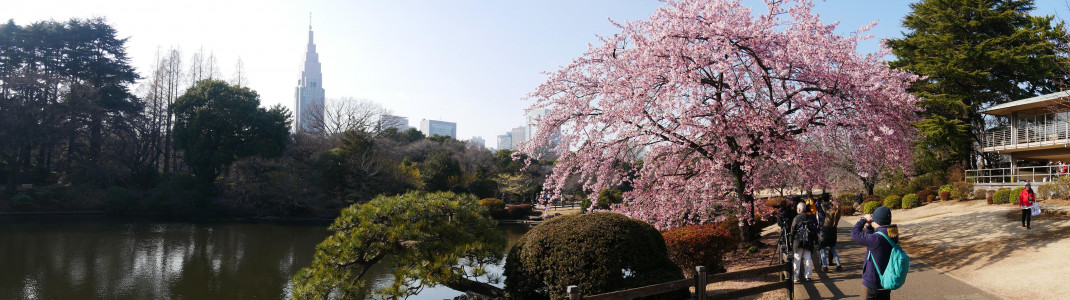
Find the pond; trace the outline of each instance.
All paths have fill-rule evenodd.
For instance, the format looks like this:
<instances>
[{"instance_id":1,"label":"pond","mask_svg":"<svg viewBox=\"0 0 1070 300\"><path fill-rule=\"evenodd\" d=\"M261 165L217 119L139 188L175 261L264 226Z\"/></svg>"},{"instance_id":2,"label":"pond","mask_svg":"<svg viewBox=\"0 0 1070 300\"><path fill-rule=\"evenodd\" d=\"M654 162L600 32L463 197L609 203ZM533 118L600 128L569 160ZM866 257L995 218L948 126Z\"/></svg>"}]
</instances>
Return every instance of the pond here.
<instances>
[{"instance_id":1,"label":"pond","mask_svg":"<svg viewBox=\"0 0 1070 300\"><path fill-rule=\"evenodd\" d=\"M0 219L0 253L0 299L281 299L287 297L289 279L294 273L310 264L315 246L328 234L325 223L286 223L200 222L169 220L165 217L90 215L48 215L18 216L2 215ZM462 293L443 287L424 289L421 294L408 299L440 299L451 298ZM499 229L508 234L511 245L528 229L523 225L500 225ZM375 269L376 282L387 282L390 270L385 267Z\"/></svg>"}]
</instances>

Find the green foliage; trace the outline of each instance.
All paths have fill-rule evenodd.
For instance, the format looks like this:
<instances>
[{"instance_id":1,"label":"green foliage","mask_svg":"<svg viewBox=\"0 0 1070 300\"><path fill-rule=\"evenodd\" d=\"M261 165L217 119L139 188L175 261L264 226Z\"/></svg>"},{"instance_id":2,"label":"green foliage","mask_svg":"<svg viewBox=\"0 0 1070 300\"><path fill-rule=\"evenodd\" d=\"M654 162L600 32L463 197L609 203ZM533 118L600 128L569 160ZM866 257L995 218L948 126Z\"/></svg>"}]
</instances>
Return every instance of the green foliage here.
<instances>
[{"instance_id":1,"label":"green foliage","mask_svg":"<svg viewBox=\"0 0 1070 300\"><path fill-rule=\"evenodd\" d=\"M666 282L683 278L679 269L669 258L663 237L654 227L644 222L613 213L598 212L594 213L555 217L536 226L523 236L510 251L505 263L506 291L510 299L567 299L566 286L577 285L582 294L590 295ZM689 294L686 290L672 295L658 295L660 299L671 298L687 299Z\"/></svg>"},{"instance_id":2,"label":"green foliage","mask_svg":"<svg viewBox=\"0 0 1070 300\"><path fill-rule=\"evenodd\" d=\"M137 195L134 191L121 187L113 186L105 189L104 191L103 206L105 210L114 211L121 211L134 210L138 209L137 204L138 200Z\"/></svg>"},{"instance_id":3,"label":"green foliage","mask_svg":"<svg viewBox=\"0 0 1070 300\"><path fill-rule=\"evenodd\" d=\"M890 207L888 208L893 209L900 208L901 204L901 197L897 195L891 195L887 197L886 197L883 203L883 206Z\"/></svg>"},{"instance_id":4,"label":"green foliage","mask_svg":"<svg viewBox=\"0 0 1070 300\"><path fill-rule=\"evenodd\" d=\"M949 184L942 185L939 189L939 192L943 192L945 191L949 192L953 191L953 185L949 183Z\"/></svg>"},{"instance_id":5,"label":"green foliage","mask_svg":"<svg viewBox=\"0 0 1070 300\"><path fill-rule=\"evenodd\" d=\"M842 193L838 195L837 194L836 199L840 201L841 205L844 201L850 201L852 202L856 200L857 194L851 193Z\"/></svg>"},{"instance_id":6,"label":"green foliage","mask_svg":"<svg viewBox=\"0 0 1070 300\"><path fill-rule=\"evenodd\" d=\"M907 209L915 208L920 206L921 202L921 200L917 194L907 194L909 195L905 195L902 199L902 208Z\"/></svg>"},{"instance_id":7,"label":"green foliage","mask_svg":"<svg viewBox=\"0 0 1070 300\"><path fill-rule=\"evenodd\" d=\"M593 203L592 202L586 195L582 195L584 196L581 196L581 205L580 203L582 213L586 213Z\"/></svg>"},{"instance_id":8,"label":"green foliage","mask_svg":"<svg viewBox=\"0 0 1070 300\"><path fill-rule=\"evenodd\" d=\"M1013 192L1011 189L1002 188L997 190L993 196L992 204L1002 204L1010 202L1010 198ZM1017 194L1014 194L1016 198Z\"/></svg>"},{"instance_id":9,"label":"green foliage","mask_svg":"<svg viewBox=\"0 0 1070 300\"><path fill-rule=\"evenodd\" d=\"M760 249L756 246L751 246L747 248L745 252L747 254L753 254L758 252L759 250Z\"/></svg>"},{"instance_id":10,"label":"green foliage","mask_svg":"<svg viewBox=\"0 0 1070 300\"><path fill-rule=\"evenodd\" d=\"M11 198L15 208L21 210L25 210L31 208L33 205L33 199L30 195L24 194L17 194Z\"/></svg>"},{"instance_id":11,"label":"green foliage","mask_svg":"<svg viewBox=\"0 0 1070 300\"><path fill-rule=\"evenodd\" d=\"M874 201L872 202L868 202L863 205L863 213L866 214L870 214L874 212L877 208L882 206L880 202L878 201Z\"/></svg>"},{"instance_id":12,"label":"green foliage","mask_svg":"<svg viewBox=\"0 0 1070 300\"><path fill-rule=\"evenodd\" d=\"M413 192L391 197L380 196L364 204L348 206L328 229L333 233L316 247L316 253L310 266L299 271L292 280L293 299L322 299L403 298L418 293L422 287L463 282L486 274L486 267L501 260L505 245L504 236L495 229L496 222L488 217L486 208L479 205L474 197L447 192L431 193ZM366 271L377 263L386 263L393 271L393 284L372 290L373 278L364 277Z\"/></svg>"},{"instance_id":13,"label":"green foliage","mask_svg":"<svg viewBox=\"0 0 1070 300\"><path fill-rule=\"evenodd\" d=\"M736 249L739 243L738 236L716 225L690 225L669 230L662 233L670 259L678 266L685 277L690 277L694 274L696 266L705 266L710 274L721 273L727 271L723 262L724 255Z\"/></svg>"},{"instance_id":14,"label":"green foliage","mask_svg":"<svg viewBox=\"0 0 1070 300\"><path fill-rule=\"evenodd\" d=\"M420 171L423 181L425 191L448 191L460 184L459 180L463 172L458 161L448 151L442 150L431 152L427 160L420 164Z\"/></svg>"},{"instance_id":15,"label":"green foliage","mask_svg":"<svg viewBox=\"0 0 1070 300\"><path fill-rule=\"evenodd\" d=\"M186 91L172 106L176 116L174 132L175 138L175 148L183 150L185 154L185 160L195 175L205 182L213 182L220 173L236 160L240 158L258 155L266 157L274 157L281 154L289 134L290 113L283 106L276 106L270 109L261 108L259 96L256 92L244 87L232 86L221 80L202 80Z\"/></svg>"},{"instance_id":16,"label":"green foliage","mask_svg":"<svg viewBox=\"0 0 1070 300\"><path fill-rule=\"evenodd\" d=\"M386 154L379 150L376 141L369 133L357 131L348 131L342 134L341 146L320 154L315 164L320 173L321 180L319 182L330 198L347 204L366 202L380 194L393 195L418 187L423 176L423 172L405 160L399 164L389 159Z\"/></svg>"},{"instance_id":17,"label":"green foliage","mask_svg":"<svg viewBox=\"0 0 1070 300\"><path fill-rule=\"evenodd\" d=\"M618 204L623 201L622 192L621 190L613 189L607 189L599 191L598 202L597 208L602 209L609 209L612 204Z\"/></svg>"},{"instance_id":18,"label":"green foliage","mask_svg":"<svg viewBox=\"0 0 1070 300\"><path fill-rule=\"evenodd\" d=\"M903 38L887 41L896 59L889 64L893 67L908 70L926 78L913 84L913 92L923 100L918 105L924 109L924 120L917 124L921 134L915 153L920 159L916 165L923 173L966 160L972 151L973 136L980 135L981 126L972 127L968 124L984 124L984 117L979 113L980 109L1011 100L1022 99L1059 90L1057 78L1067 78L1061 64L1052 62L1061 60L1066 54L1063 38L1067 35L1061 22L1055 23L1052 16L1032 16L1028 14L1036 7L1033 1L925 0L911 5L912 12L903 18L903 24L906 30Z\"/></svg>"},{"instance_id":19,"label":"green foliage","mask_svg":"<svg viewBox=\"0 0 1070 300\"><path fill-rule=\"evenodd\" d=\"M487 208L491 212L503 210L505 209L505 204L502 200L494 198L484 198L479 201L479 204Z\"/></svg>"},{"instance_id":20,"label":"green foliage","mask_svg":"<svg viewBox=\"0 0 1070 300\"><path fill-rule=\"evenodd\" d=\"M893 191L889 188L879 188L874 190L874 195L872 196L876 196L879 199L884 199L891 195L893 195Z\"/></svg>"},{"instance_id":21,"label":"green foliage","mask_svg":"<svg viewBox=\"0 0 1070 300\"><path fill-rule=\"evenodd\" d=\"M1005 200L996 204L1017 203L1018 203L1020 193L1026 188L1023 186L1019 187L1017 187L1013 189L1011 189Z\"/></svg>"}]
</instances>

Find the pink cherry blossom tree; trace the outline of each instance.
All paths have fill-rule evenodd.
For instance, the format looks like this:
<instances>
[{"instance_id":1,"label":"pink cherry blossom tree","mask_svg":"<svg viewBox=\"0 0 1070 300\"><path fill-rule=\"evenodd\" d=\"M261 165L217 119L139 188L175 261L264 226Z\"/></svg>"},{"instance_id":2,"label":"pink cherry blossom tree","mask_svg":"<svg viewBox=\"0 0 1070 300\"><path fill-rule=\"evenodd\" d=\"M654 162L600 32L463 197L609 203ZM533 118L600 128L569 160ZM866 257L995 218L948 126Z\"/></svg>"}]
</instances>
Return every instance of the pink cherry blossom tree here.
<instances>
[{"instance_id":1,"label":"pink cherry blossom tree","mask_svg":"<svg viewBox=\"0 0 1070 300\"><path fill-rule=\"evenodd\" d=\"M615 187L626 181L635 189L624 194L625 201L610 209L665 229L686 224L719 221L730 211L738 215L745 242L754 237L754 194L764 181L791 178L782 172L825 163L815 147L807 146L843 129L870 140L866 147L908 144L913 134L917 99L905 90L918 76L891 68L881 59L890 53L882 46L878 53L857 54L857 42L871 37L864 35L876 22L846 36L834 33L837 24L825 24L812 11L813 4L807 0L766 1L767 11L759 16L735 0L668 1L648 19L616 24L622 31L591 46L583 55L549 76L530 96L534 101L530 109L547 108L551 111L540 119L533 140L521 146L521 152L535 155L549 147L560 156L543 188L550 202L560 198L568 177L578 175L593 200L599 190ZM642 164L626 160L639 152ZM624 164L636 168L625 173L617 169Z\"/></svg>"}]
</instances>

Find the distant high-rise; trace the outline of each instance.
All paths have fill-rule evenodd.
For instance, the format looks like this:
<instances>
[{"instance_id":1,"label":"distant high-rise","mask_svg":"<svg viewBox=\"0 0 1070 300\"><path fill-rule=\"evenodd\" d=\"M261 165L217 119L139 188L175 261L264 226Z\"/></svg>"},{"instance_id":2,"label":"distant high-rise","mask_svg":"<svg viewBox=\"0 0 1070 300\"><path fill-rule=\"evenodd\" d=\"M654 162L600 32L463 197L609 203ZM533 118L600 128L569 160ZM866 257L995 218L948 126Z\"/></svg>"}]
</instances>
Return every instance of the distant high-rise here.
<instances>
[{"instance_id":1,"label":"distant high-rise","mask_svg":"<svg viewBox=\"0 0 1070 300\"><path fill-rule=\"evenodd\" d=\"M295 91L295 131L318 132L322 130L315 122L323 122L325 91L322 85L321 65L318 59L318 55L313 39L313 32L310 24L309 29L309 35L305 59L301 72L301 76Z\"/></svg>"},{"instance_id":2,"label":"distant high-rise","mask_svg":"<svg viewBox=\"0 0 1070 300\"><path fill-rule=\"evenodd\" d=\"M470 144L478 145L480 149L481 148L485 148L485 140L481 137L477 136L473 136L469 141Z\"/></svg>"},{"instance_id":3,"label":"distant high-rise","mask_svg":"<svg viewBox=\"0 0 1070 300\"><path fill-rule=\"evenodd\" d=\"M389 115L382 115L377 126L377 131L382 131L390 128L394 128L398 131L404 131L410 129L408 118L399 116Z\"/></svg>"},{"instance_id":4,"label":"distant high-rise","mask_svg":"<svg viewBox=\"0 0 1070 300\"><path fill-rule=\"evenodd\" d=\"M419 130L429 137L434 135L447 136L453 137L455 139L457 138L456 131L456 123L452 122L448 122L435 120L422 119Z\"/></svg>"},{"instance_id":5,"label":"distant high-rise","mask_svg":"<svg viewBox=\"0 0 1070 300\"><path fill-rule=\"evenodd\" d=\"M512 147L514 150L519 148L520 144L528 141L529 137L527 135L528 130L527 126L522 126L513 128L510 132Z\"/></svg>"},{"instance_id":6,"label":"distant high-rise","mask_svg":"<svg viewBox=\"0 0 1070 300\"><path fill-rule=\"evenodd\" d=\"M507 134L497 136L498 141L497 146L498 150L509 149L513 149L512 140L510 133L505 133Z\"/></svg>"}]
</instances>

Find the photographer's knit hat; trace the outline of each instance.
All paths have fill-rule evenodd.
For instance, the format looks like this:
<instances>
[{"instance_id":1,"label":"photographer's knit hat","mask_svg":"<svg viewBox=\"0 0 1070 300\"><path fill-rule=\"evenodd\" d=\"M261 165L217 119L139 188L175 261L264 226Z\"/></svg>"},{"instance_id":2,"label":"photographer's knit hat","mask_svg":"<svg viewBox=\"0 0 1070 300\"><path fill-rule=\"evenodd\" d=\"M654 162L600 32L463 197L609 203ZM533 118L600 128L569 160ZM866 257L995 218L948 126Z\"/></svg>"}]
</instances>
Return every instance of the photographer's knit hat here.
<instances>
[{"instance_id":1,"label":"photographer's knit hat","mask_svg":"<svg viewBox=\"0 0 1070 300\"><path fill-rule=\"evenodd\" d=\"M876 223L880 225L887 225L891 224L891 213L889 208L884 206L880 206L874 211L872 215L872 220Z\"/></svg>"}]
</instances>

